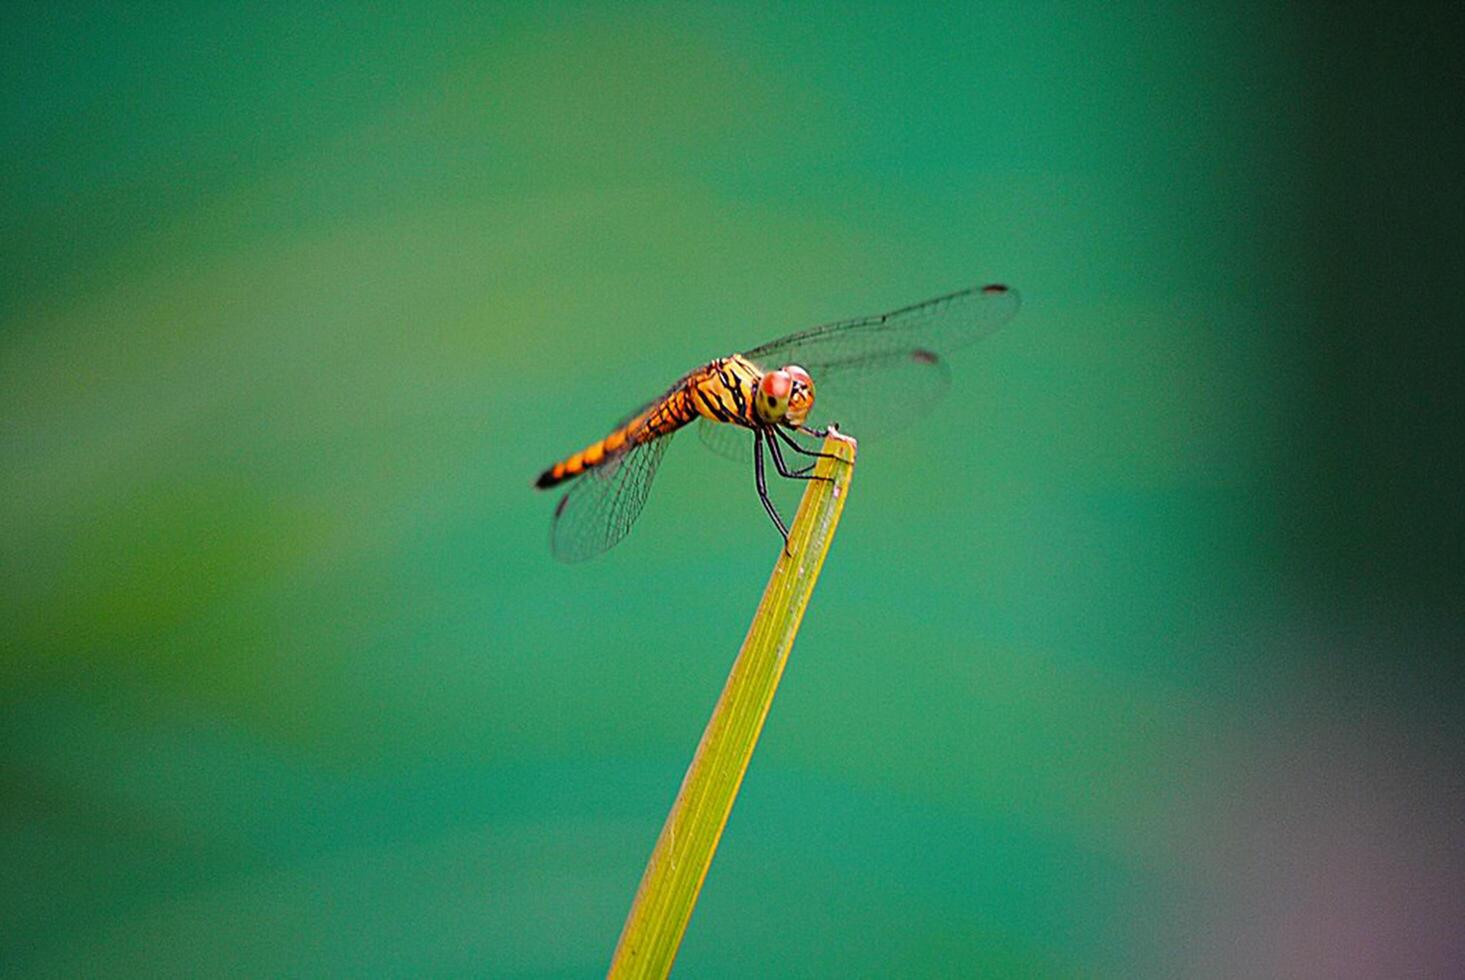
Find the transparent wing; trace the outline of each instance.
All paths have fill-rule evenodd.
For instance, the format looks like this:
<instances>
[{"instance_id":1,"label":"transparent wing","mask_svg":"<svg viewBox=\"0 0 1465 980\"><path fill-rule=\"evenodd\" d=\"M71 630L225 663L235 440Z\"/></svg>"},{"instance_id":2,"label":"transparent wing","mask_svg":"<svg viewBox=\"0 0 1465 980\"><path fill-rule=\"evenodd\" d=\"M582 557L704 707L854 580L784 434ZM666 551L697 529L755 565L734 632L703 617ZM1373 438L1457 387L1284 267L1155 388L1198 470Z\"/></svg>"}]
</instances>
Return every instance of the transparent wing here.
<instances>
[{"instance_id":1,"label":"transparent wing","mask_svg":"<svg viewBox=\"0 0 1465 980\"><path fill-rule=\"evenodd\" d=\"M827 365L810 371L815 381L815 402L809 423L818 428L837 423L840 430L858 438L868 440L902 431L934 410L950 387L951 375L945 358L930 351L901 351L862 359L857 365Z\"/></svg>"},{"instance_id":2,"label":"transparent wing","mask_svg":"<svg viewBox=\"0 0 1465 980\"><path fill-rule=\"evenodd\" d=\"M819 426L836 421L853 436L866 438L903 427L933 409L949 385L950 375L943 355L991 334L1013 317L1021 303L1017 292L1004 286L990 285L972 288L887 313L829 324L802 331L747 351L744 355L766 369L797 363L808 370L815 383L815 406L809 424Z\"/></svg>"},{"instance_id":3,"label":"transparent wing","mask_svg":"<svg viewBox=\"0 0 1465 980\"><path fill-rule=\"evenodd\" d=\"M740 426L717 422L702 416L697 423L698 436L704 445L719 456L743 464L751 464L753 457L754 434L750 429ZM798 432L784 429L785 434L810 451L817 450L820 444L818 440L809 438Z\"/></svg>"},{"instance_id":4,"label":"transparent wing","mask_svg":"<svg viewBox=\"0 0 1465 980\"><path fill-rule=\"evenodd\" d=\"M947 353L988 335L1012 318L1021 304L1017 292L1005 286L988 285L975 287L883 314L832 323L801 331L745 352L747 357L765 366L775 367L785 363L797 363L810 370L838 365L853 368L866 358L919 350Z\"/></svg>"},{"instance_id":5,"label":"transparent wing","mask_svg":"<svg viewBox=\"0 0 1465 980\"><path fill-rule=\"evenodd\" d=\"M556 506L551 531L551 549L556 558L566 562L581 561L604 552L625 536L643 508L658 467L672 438L668 435L637 445L614 459L587 471L575 480Z\"/></svg>"},{"instance_id":6,"label":"transparent wing","mask_svg":"<svg viewBox=\"0 0 1465 980\"><path fill-rule=\"evenodd\" d=\"M743 463L751 462L754 435L751 430L740 426L715 421L704 416L699 419L697 426L698 435L703 444L715 453L733 461Z\"/></svg>"}]
</instances>

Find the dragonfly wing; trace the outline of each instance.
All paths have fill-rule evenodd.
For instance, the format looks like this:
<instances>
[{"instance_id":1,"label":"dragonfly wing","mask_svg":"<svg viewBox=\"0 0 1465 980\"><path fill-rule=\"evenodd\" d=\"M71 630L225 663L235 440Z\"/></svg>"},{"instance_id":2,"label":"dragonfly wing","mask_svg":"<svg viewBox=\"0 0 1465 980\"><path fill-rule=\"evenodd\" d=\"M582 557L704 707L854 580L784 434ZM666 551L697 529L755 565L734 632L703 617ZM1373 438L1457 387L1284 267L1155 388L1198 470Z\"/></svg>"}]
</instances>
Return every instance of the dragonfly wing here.
<instances>
[{"instance_id":1,"label":"dragonfly wing","mask_svg":"<svg viewBox=\"0 0 1465 980\"><path fill-rule=\"evenodd\" d=\"M767 369L795 363L809 369L857 365L861 358L903 351L928 351L942 355L988 336L1013 317L1021 304L1018 292L1004 286L988 285L971 288L883 314L831 323L795 333L745 352L746 356Z\"/></svg>"},{"instance_id":2,"label":"dragonfly wing","mask_svg":"<svg viewBox=\"0 0 1465 980\"><path fill-rule=\"evenodd\" d=\"M950 386L951 375L945 358L930 351L898 351L885 354L868 356L848 363L822 365L815 377L815 400L808 424L821 428L835 422L841 430L860 439L876 438L902 430L933 411Z\"/></svg>"},{"instance_id":3,"label":"dragonfly wing","mask_svg":"<svg viewBox=\"0 0 1465 980\"><path fill-rule=\"evenodd\" d=\"M801 331L745 352L746 356L768 369L790 363L801 365L812 372L815 367L854 363L862 356L917 350L947 353L991 334L1013 317L1021 303L1016 291L1004 286L988 285L971 288L883 314L832 323Z\"/></svg>"},{"instance_id":4,"label":"dragonfly wing","mask_svg":"<svg viewBox=\"0 0 1465 980\"><path fill-rule=\"evenodd\" d=\"M736 462L747 463L752 460L753 432L742 426L718 422L704 416L700 418L697 427L698 436L705 446L719 455Z\"/></svg>"},{"instance_id":5,"label":"dragonfly wing","mask_svg":"<svg viewBox=\"0 0 1465 980\"><path fill-rule=\"evenodd\" d=\"M802 331L750 350L744 355L766 369L794 363L804 367L815 381L816 398L811 424L837 422L852 435L865 438L896 430L930 412L949 386L950 376L943 355L991 334L1014 316L1021 302L1017 293L1005 286L978 286L884 314L823 325Z\"/></svg>"},{"instance_id":6,"label":"dragonfly wing","mask_svg":"<svg viewBox=\"0 0 1465 980\"><path fill-rule=\"evenodd\" d=\"M641 443L615 458L587 471L577 479L556 506L551 532L551 547L556 558L566 562L581 561L602 553L624 537L643 508L658 467L670 442L670 435Z\"/></svg>"}]
</instances>

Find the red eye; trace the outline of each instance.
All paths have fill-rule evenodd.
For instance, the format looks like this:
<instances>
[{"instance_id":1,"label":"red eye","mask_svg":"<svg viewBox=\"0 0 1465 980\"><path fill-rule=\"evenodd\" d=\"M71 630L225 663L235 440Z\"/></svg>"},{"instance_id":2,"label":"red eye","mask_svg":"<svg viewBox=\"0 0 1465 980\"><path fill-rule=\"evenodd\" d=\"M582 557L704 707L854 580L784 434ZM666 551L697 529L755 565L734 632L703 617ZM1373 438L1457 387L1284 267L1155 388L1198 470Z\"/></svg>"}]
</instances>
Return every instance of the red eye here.
<instances>
[{"instance_id":1,"label":"red eye","mask_svg":"<svg viewBox=\"0 0 1465 980\"><path fill-rule=\"evenodd\" d=\"M792 390L792 380L788 371L773 371L764 375L760 384L761 391L767 396L776 400L786 399Z\"/></svg>"},{"instance_id":2,"label":"red eye","mask_svg":"<svg viewBox=\"0 0 1465 980\"><path fill-rule=\"evenodd\" d=\"M796 365L788 365L783 370L796 382L807 388L813 388L812 377L801 367Z\"/></svg>"}]
</instances>

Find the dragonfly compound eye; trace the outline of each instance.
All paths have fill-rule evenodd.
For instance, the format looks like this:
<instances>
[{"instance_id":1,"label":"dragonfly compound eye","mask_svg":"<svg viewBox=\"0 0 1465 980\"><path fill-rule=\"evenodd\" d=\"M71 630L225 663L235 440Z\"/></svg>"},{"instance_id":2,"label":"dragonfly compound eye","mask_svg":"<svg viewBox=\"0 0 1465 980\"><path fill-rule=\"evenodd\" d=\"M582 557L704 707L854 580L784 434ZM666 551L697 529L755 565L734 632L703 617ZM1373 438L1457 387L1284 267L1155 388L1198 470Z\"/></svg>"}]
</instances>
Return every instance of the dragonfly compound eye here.
<instances>
[{"instance_id":1,"label":"dragonfly compound eye","mask_svg":"<svg viewBox=\"0 0 1465 980\"><path fill-rule=\"evenodd\" d=\"M759 382L756 400L756 410L759 417L763 422L771 424L781 421L788 409L790 398L794 387L793 380L788 372L781 370L766 373Z\"/></svg>"},{"instance_id":2,"label":"dragonfly compound eye","mask_svg":"<svg viewBox=\"0 0 1465 980\"><path fill-rule=\"evenodd\" d=\"M814 386L812 378L802 367L795 365L787 365L783 369L793 381L793 386L783 421L787 425L794 427L803 426L814 403Z\"/></svg>"}]
</instances>

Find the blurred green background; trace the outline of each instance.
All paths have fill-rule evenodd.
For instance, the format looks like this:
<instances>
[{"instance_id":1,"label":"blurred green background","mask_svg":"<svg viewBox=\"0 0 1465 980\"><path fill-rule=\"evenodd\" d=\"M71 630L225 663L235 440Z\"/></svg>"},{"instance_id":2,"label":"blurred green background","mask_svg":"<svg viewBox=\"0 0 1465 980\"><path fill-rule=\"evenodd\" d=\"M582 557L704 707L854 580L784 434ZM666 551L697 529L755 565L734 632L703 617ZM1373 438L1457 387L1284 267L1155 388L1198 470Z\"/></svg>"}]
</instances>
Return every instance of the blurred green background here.
<instances>
[{"instance_id":1,"label":"blurred green background","mask_svg":"<svg viewBox=\"0 0 1465 980\"><path fill-rule=\"evenodd\" d=\"M1462 961L1462 848L1460 457L1447 383L1460 357L1462 180L1451 86L1463 16L1454 8L1014 4L806 8L580 5L386 7L19 5L1 14L4 168L0 175L0 617L0 971L16 975L595 975L605 968L642 867L777 553L749 474L679 437L635 533L599 561L566 568L546 548L552 497L529 489L533 476L695 363L813 323L884 309L985 280L1011 282L1026 302L1010 328L962 355L944 413L902 439L866 444L842 529L677 964L681 975L1440 976Z\"/></svg>"}]
</instances>

